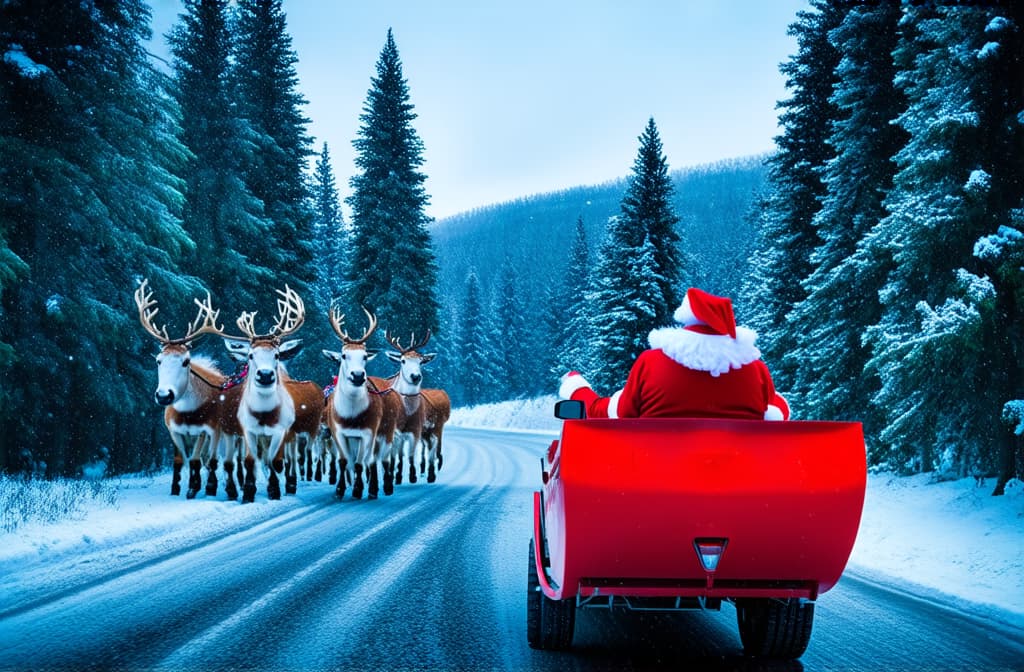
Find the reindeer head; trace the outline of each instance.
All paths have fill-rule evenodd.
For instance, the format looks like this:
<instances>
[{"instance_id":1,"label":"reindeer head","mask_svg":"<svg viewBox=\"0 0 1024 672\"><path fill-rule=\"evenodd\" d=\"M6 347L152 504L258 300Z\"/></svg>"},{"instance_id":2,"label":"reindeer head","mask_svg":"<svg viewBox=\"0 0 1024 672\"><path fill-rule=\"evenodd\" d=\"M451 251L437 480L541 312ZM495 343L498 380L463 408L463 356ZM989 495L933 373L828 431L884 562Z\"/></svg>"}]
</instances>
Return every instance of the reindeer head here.
<instances>
[{"instance_id":1,"label":"reindeer head","mask_svg":"<svg viewBox=\"0 0 1024 672\"><path fill-rule=\"evenodd\" d=\"M159 405L167 406L173 404L184 396L188 388L191 359L190 350L191 344L206 334L219 332L216 322L220 311L213 311L209 292L204 302L194 299L199 310L195 319L189 324L186 334L180 338L172 338L168 336L166 325L158 328L153 321L159 309L148 284L148 279L144 279L135 292L134 299L139 311L140 322L146 331L160 342L161 350L156 359L158 366L158 385L154 395L155 400Z\"/></svg>"},{"instance_id":2,"label":"reindeer head","mask_svg":"<svg viewBox=\"0 0 1024 672\"><path fill-rule=\"evenodd\" d=\"M281 297L277 301L278 319L269 332L265 334L257 333L254 323L256 312L243 312L235 322L245 336L234 336L219 332L225 340L225 345L233 359L240 361L248 361L248 380L257 392L268 393L275 391L280 375L278 370L280 363L298 354L302 345L301 339L283 340L298 331L304 321L304 304L301 298L286 285L285 290L276 290Z\"/></svg>"},{"instance_id":3,"label":"reindeer head","mask_svg":"<svg viewBox=\"0 0 1024 672\"><path fill-rule=\"evenodd\" d=\"M344 315L336 307L332 307L329 315L331 324L337 336L344 343L341 352L322 350L324 356L339 365L338 384L358 388L363 386L367 380L366 363L376 355L377 351L366 348L366 342L377 327L377 319L371 312L364 307L363 309L368 318L368 326L361 337L357 339L352 338L343 330Z\"/></svg>"},{"instance_id":4,"label":"reindeer head","mask_svg":"<svg viewBox=\"0 0 1024 672\"><path fill-rule=\"evenodd\" d=\"M402 383L408 388L414 388L417 393L423 380L422 367L435 357L436 353L421 354L417 350L425 346L431 337L431 332L428 328L425 338L417 342L414 333L410 338L410 344L406 347L402 345L400 339L393 337L387 331L384 336L388 342L397 352L387 351L387 357L401 367L399 373Z\"/></svg>"}]
</instances>

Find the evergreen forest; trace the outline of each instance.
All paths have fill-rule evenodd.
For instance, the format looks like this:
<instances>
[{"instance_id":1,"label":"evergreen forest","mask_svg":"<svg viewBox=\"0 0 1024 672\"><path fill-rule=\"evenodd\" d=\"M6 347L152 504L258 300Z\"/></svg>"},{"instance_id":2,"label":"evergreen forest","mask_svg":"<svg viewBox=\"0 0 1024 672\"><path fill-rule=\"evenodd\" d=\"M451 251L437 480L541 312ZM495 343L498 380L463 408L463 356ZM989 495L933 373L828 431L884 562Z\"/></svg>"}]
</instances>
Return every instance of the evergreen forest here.
<instances>
[{"instance_id":1,"label":"evergreen forest","mask_svg":"<svg viewBox=\"0 0 1024 672\"><path fill-rule=\"evenodd\" d=\"M336 346L326 315L333 305L346 314L349 331L361 332L365 306L398 336L431 334L427 387L444 387L458 406L554 393L560 374L578 368L605 394L617 390L652 328L665 325L689 285L734 298L738 321L757 330L764 358L798 418L862 422L872 468L949 477L996 473L995 494L1024 473L1024 330L1024 7L1019 3L843 3L813 0L789 27L798 49L781 67L788 96L777 104L780 129L772 154L679 169L685 157L666 157L655 118L637 120L637 158L621 180L490 205L436 222L426 215L430 185L416 128L415 85L404 76L397 38L388 30L362 106L354 175L335 175L329 147L310 137L282 0L190 0L170 35L172 62L160 68L143 46L150 37L150 9L142 0L91 3L15 0L0 5L0 469L14 473L72 477L98 465L109 474L164 468L172 452L153 393L157 342L141 328L132 293L147 278L171 338L183 332L207 292L229 331L241 311L257 311L257 329L272 323L277 288L291 287L305 299L304 351L288 365L293 376L327 384L333 372L319 350ZM222 344L210 338L196 346L231 370ZM382 356L374 375L393 373ZM351 188L342 203L339 179Z\"/></svg>"}]
</instances>

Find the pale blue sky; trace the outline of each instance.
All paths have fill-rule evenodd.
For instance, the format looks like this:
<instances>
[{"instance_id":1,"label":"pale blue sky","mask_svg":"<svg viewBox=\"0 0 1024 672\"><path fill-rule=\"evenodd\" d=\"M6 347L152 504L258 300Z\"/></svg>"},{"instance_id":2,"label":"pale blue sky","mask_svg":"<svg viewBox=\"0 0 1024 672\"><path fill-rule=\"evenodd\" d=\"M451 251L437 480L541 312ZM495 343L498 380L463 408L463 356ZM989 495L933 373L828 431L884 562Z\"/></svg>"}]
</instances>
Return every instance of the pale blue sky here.
<instances>
[{"instance_id":1,"label":"pale blue sky","mask_svg":"<svg viewBox=\"0 0 1024 672\"><path fill-rule=\"evenodd\" d=\"M284 0L284 8L299 61L297 67L316 150L328 142L342 199L350 193L348 182L355 169L352 142L358 130L360 113L389 27L393 29L417 118L413 125L425 145L426 188L432 199L427 214L440 218L477 207L573 186L600 183L629 174L638 148L638 137L652 115L659 129L670 168L674 169L770 151L778 131L776 103L788 96L778 66L796 51L796 40L785 33L807 0L727 0L519 2L466 1L314 2L310 0ZM166 33L180 10L177 0L153 0L155 33Z\"/></svg>"}]
</instances>

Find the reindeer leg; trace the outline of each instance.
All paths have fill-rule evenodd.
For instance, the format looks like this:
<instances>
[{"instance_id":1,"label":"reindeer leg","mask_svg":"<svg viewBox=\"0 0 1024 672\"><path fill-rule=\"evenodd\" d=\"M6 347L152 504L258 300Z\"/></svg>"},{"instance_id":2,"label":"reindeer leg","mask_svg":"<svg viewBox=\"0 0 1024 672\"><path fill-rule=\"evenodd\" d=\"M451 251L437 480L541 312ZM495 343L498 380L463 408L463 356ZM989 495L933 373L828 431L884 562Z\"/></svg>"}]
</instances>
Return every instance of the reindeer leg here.
<instances>
[{"instance_id":1,"label":"reindeer leg","mask_svg":"<svg viewBox=\"0 0 1024 672\"><path fill-rule=\"evenodd\" d=\"M337 484L335 494L338 499L342 499L344 495L347 485L347 460L343 457L338 458L337 475ZM331 467L333 475L335 472L335 464L333 460L332 462Z\"/></svg>"},{"instance_id":2,"label":"reindeer leg","mask_svg":"<svg viewBox=\"0 0 1024 672\"><path fill-rule=\"evenodd\" d=\"M256 479L255 472L256 464L256 459L252 450L252 439L247 432L244 438L246 446L246 455L244 459L244 467L245 473L242 491L242 503L251 503L255 501L256 487Z\"/></svg>"},{"instance_id":3,"label":"reindeer leg","mask_svg":"<svg viewBox=\"0 0 1024 672\"><path fill-rule=\"evenodd\" d=\"M402 452L397 452L397 464L395 470L394 481L396 485L402 484L403 478L404 461Z\"/></svg>"},{"instance_id":4,"label":"reindeer leg","mask_svg":"<svg viewBox=\"0 0 1024 672\"><path fill-rule=\"evenodd\" d=\"M188 489L186 493L187 499L194 499L202 485L201 472L201 460L194 459L189 461L189 476Z\"/></svg>"},{"instance_id":5,"label":"reindeer leg","mask_svg":"<svg viewBox=\"0 0 1024 672\"><path fill-rule=\"evenodd\" d=\"M225 460L224 465L227 480L225 488L227 499L237 501L238 497L238 492L235 481L234 463L229 460Z\"/></svg>"},{"instance_id":6,"label":"reindeer leg","mask_svg":"<svg viewBox=\"0 0 1024 672\"><path fill-rule=\"evenodd\" d=\"M282 447L277 437L272 437L270 443L270 445L266 454L273 457L270 464L270 468L267 491L269 500L277 500L281 499L281 492L278 474L282 472L284 468L284 463Z\"/></svg>"},{"instance_id":7,"label":"reindeer leg","mask_svg":"<svg viewBox=\"0 0 1024 672\"><path fill-rule=\"evenodd\" d=\"M218 458L215 456L210 459L208 466L208 476L205 491L206 496L212 497L216 496L218 485L217 469L218 467Z\"/></svg>"},{"instance_id":8,"label":"reindeer leg","mask_svg":"<svg viewBox=\"0 0 1024 672\"><path fill-rule=\"evenodd\" d=\"M354 465L355 475L355 479L352 490L352 497L355 499L360 499L362 498L364 486L362 473L363 469L363 465L357 461Z\"/></svg>"},{"instance_id":9,"label":"reindeer leg","mask_svg":"<svg viewBox=\"0 0 1024 672\"><path fill-rule=\"evenodd\" d=\"M298 478L297 474L298 462L299 456L304 454L308 445L308 439L296 439L295 447L293 447L292 454L286 466L285 479L286 483L285 494L296 494L297 490L297 482ZM300 445L300 441L302 441L301 448Z\"/></svg>"},{"instance_id":10,"label":"reindeer leg","mask_svg":"<svg viewBox=\"0 0 1024 672\"><path fill-rule=\"evenodd\" d=\"M378 498L379 492L378 466L376 461L372 461L367 470L368 490L368 499L374 500Z\"/></svg>"},{"instance_id":11,"label":"reindeer leg","mask_svg":"<svg viewBox=\"0 0 1024 672\"><path fill-rule=\"evenodd\" d=\"M382 462L383 470L383 491L386 497L392 495L394 491L394 464L395 460L394 455L394 450L388 458Z\"/></svg>"},{"instance_id":12,"label":"reindeer leg","mask_svg":"<svg viewBox=\"0 0 1024 672\"><path fill-rule=\"evenodd\" d=\"M181 474L184 462L184 457L185 447L182 439L179 435L171 433L171 436L175 451L173 459L173 469L171 491L172 496L179 496L181 489Z\"/></svg>"}]
</instances>

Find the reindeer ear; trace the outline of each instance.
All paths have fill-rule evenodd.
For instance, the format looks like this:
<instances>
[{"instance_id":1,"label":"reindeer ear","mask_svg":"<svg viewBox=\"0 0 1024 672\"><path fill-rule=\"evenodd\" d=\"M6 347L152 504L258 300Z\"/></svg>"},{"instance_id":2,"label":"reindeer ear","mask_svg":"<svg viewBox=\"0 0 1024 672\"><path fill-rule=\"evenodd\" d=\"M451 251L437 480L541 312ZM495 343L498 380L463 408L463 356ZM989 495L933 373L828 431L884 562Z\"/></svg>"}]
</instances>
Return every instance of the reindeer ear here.
<instances>
[{"instance_id":1,"label":"reindeer ear","mask_svg":"<svg viewBox=\"0 0 1024 672\"><path fill-rule=\"evenodd\" d=\"M388 358L392 361L396 363L400 363L402 359L401 353L395 352L390 350L385 353Z\"/></svg>"},{"instance_id":2,"label":"reindeer ear","mask_svg":"<svg viewBox=\"0 0 1024 672\"><path fill-rule=\"evenodd\" d=\"M339 352L323 349L322 353L325 358L336 363L340 364L343 355Z\"/></svg>"},{"instance_id":3,"label":"reindeer ear","mask_svg":"<svg viewBox=\"0 0 1024 672\"><path fill-rule=\"evenodd\" d=\"M437 353L428 353L421 356L421 364L425 364L431 361L436 357Z\"/></svg>"},{"instance_id":4,"label":"reindeer ear","mask_svg":"<svg viewBox=\"0 0 1024 672\"><path fill-rule=\"evenodd\" d=\"M281 360L286 360L298 354L301 350L303 346L302 339L295 339L284 342L278 347L278 355Z\"/></svg>"}]
</instances>

